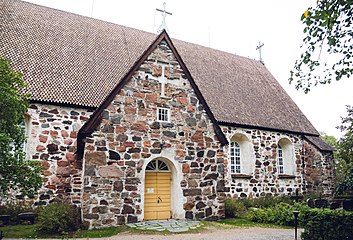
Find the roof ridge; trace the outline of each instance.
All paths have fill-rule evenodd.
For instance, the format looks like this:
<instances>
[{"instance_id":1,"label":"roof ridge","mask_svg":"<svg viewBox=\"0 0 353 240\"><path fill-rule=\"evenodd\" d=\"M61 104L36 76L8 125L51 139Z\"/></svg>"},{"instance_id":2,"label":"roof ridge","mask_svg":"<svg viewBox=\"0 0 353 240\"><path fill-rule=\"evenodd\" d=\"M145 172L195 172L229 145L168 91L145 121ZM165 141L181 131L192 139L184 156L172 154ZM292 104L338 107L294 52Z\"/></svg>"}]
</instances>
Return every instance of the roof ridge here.
<instances>
[{"instance_id":1,"label":"roof ridge","mask_svg":"<svg viewBox=\"0 0 353 240\"><path fill-rule=\"evenodd\" d=\"M29 2L26 0L10 0L12 1L23 2L30 5L34 5L37 7L41 8L45 8L67 14L84 18L88 20L92 20L97 21L104 23L115 25L125 28L132 29L130 30L140 31L148 34L152 34L156 36L158 36L158 34L144 30L127 26L117 23L106 20L83 15L78 13L73 12L69 12L64 10L52 7L41 5L40 5L36 3Z\"/></svg>"},{"instance_id":2,"label":"roof ridge","mask_svg":"<svg viewBox=\"0 0 353 240\"><path fill-rule=\"evenodd\" d=\"M235 57L233 56L237 57L252 61L252 62L256 62L260 63L260 61L251 58L236 54L237 53L232 53L224 50L211 47L207 46L205 46L201 44L190 42L188 42L184 40L173 38L171 39L175 42L180 42L184 44L199 46L199 47L207 49L214 51L215 51L229 55Z\"/></svg>"},{"instance_id":3,"label":"roof ridge","mask_svg":"<svg viewBox=\"0 0 353 240\"><path fill-rule=\"evenodd\" d=\"M79 14L80 13L69 12L59 9L52 7L45 6L30 2L28 2L25 0L15 0L17 1L21 1L31 5L35 5L38 7L46 8L68 14L85 18L85 19L90 20L97 21L110 24L119 26L123 28L130 29L135 31L139 31L157 36L158 36L158 34L144 30L127 26L114 22L112 22L105 20ZM243 56L223 50L211 47L205 46L201 44L190 42L188 42L185 40L175 38L171 38L173 42L178 41L186 44L198 46L203 48L212 50L220 52L241 58L256 62L260 62L258 60Z\"/></svg>"}]
</instances>

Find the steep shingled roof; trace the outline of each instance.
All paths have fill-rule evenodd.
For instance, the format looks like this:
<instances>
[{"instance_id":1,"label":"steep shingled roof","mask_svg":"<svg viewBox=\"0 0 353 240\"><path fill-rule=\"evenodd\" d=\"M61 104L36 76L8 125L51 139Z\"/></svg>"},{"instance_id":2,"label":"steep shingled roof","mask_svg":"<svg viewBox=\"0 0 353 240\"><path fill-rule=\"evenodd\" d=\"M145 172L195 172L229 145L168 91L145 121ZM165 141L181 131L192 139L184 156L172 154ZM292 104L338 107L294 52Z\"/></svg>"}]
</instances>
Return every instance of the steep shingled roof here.
<instances>
[{"instance_id":1,"label":"steep shingled roof","mask_svg":"<svg viewBox=\"0 0 353 240\"><path fill-rule=\"evenodd\" d=\"M319 137L317 136L305 136L306 139L313 144L319 149L322 151L324 151L331 152L335 150L335 148L334 148L326 143L326 142Z\"/></svg>"},{"instance_id":2,"label":"steep shingled roof","mask_svg":"<svg viewBox=\"0 0 353 240\"><path fill-rule=\"evenodd\" d=\"M0 56L4 56L10 59L15 69L22 72L35 101L39 101L90 107L98 107L105 98L156 38L154 34L74 14L15 0L0 0ZM314 135L319 135L316 130L271 74L260 62L217 50L173 39L173 43L188 69L217 120L222 123L281 130Z\"/></svg>"}]
</instances>

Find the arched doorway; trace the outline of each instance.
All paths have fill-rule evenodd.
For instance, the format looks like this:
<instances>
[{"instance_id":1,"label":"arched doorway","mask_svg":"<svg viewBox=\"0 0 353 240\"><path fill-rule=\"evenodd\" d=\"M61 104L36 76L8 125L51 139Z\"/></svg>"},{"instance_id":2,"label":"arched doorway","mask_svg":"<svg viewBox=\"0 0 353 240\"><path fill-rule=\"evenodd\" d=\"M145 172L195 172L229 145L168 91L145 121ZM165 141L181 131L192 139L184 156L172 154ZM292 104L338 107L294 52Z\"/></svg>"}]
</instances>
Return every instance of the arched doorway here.
<instances>
[{"instance_id":1,"label":"arched doorway","mask_svg":"<svg viewBox=\"0 0 353 240\"><path fill-rule=\"evenodd\" d=\"M171 218L171 172L169 167L164 161L159 159L156 159L149 162L146 167L145 176L145 181L144 204L144 219L146 220L167 219Z\"/></svg>"}]
</instances>

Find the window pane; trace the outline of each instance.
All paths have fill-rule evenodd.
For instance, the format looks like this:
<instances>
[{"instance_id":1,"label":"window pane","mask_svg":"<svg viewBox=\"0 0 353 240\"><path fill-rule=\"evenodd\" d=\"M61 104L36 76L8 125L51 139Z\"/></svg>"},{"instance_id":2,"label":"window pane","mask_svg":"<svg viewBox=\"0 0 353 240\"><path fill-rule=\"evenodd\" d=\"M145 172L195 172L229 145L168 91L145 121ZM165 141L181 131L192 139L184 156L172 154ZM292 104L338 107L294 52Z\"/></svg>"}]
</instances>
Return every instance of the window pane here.
<instances>
[{"instance_id":1,"label":"window pane","mask_svg":"<svg viewBox=\"0 0 353 240\"><path fill-rule=\"evenodd\" d=\"M238 143L236 142L231 142L230 147L230 163L231 173L240 173L241 171L241 156L240 147Z\"/></svg>"},{"instance_id":2,"label":"window pane","mask_svg":"<svg viewBox=\"0 0 353 240\"><path fill-rule=\"evenodd\" d=\"M283 165L283 159L281 158L279 158L279 165Z\"/></svg>"},{"instance_id":3,"label":"window pane","mask_svg":"<svg viewBox=\"0 0 353 240\"><path fill-rule=\"evenodd\" d=\"M149 162L147 166L146 165L146 170L156 170L156 160L152 160L154 161Z\"/></svg>"},{"instance_id":4,"label":"window pane","mask_svg":"<svg viewBox=\"0 0 353 240\"><path fill-rule=\"evenodd\" d=\"M162 170L167 171L169 170L168 167L165 162L159 160L158 163L158 170Z\"/></svg>"},{"instance_id":5,"label":"window pane","mask_svg":"<svg viewBox=\"0 0 353 240\"><path fill-rule=\"evenodd\" d=\"M158 121L169 122L169 109L162 108L158 108L157 116L158 120L157 118Z\"/></svg>"},{"instance_id":6,"label":"window pane","mask_svg":"<svg viewBox=\"0 0 353 240\"><path fill-rule=\"evenodd\" d=\"M280 174L283 174L284 172L284 166L283 155L283 151L281 146L279 144L278 146L278 169Z\"/></svg>"}]
</instances>

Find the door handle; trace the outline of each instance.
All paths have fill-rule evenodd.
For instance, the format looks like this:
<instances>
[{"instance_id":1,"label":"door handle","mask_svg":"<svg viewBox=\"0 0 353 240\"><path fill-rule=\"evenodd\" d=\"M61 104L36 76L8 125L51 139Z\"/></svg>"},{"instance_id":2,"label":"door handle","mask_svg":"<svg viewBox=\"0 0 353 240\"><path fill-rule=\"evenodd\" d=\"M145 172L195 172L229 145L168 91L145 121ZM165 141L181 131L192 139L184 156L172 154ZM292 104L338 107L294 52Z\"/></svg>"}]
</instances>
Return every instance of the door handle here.
<instances>
[{"instance_id":1,"label":"door handle","mask_svg":"<svg viewBox=\"0 0 353 240\"><path fill-rule=\"evenodd\" d=\"M162 202L162 200L160 196L159 196L157 200L157 204L158 203Z\"/></svg>"}]
</instances>

